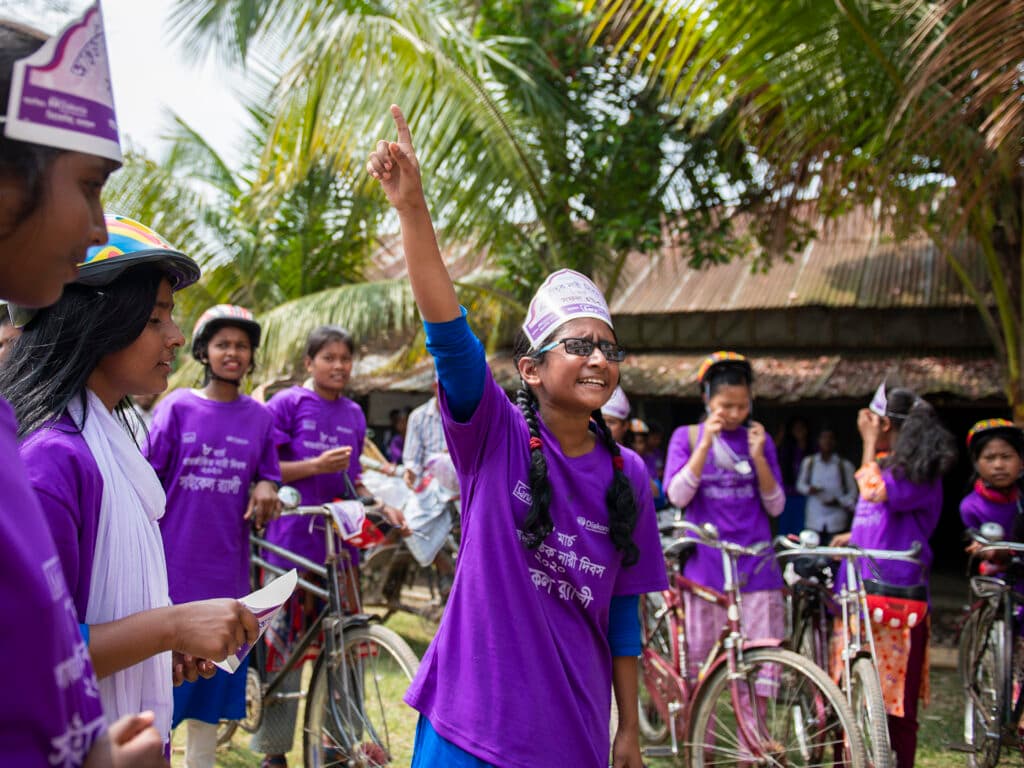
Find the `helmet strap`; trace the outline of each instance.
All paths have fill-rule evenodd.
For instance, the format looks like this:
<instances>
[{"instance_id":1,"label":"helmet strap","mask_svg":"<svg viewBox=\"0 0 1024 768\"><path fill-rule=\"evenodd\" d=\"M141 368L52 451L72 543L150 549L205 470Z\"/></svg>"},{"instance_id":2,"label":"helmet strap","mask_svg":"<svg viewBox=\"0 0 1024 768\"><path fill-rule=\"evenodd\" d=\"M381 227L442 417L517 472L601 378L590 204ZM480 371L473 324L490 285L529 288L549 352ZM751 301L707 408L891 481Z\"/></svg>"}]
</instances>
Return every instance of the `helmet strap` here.
<instances>
[{"instance_id":1,"label":"helmet strap","mask_svg":"<svg viewBox=\"0 0 1024 768\"><path fill-rule=\"evenodd\" d=\"M203 363L206 370L208 381L218 381L233 385L236 387L240 387L241 381L245 374L237 379L230 379L218 375L213 371L207 358Z\"/></svg>"}]
</instances>

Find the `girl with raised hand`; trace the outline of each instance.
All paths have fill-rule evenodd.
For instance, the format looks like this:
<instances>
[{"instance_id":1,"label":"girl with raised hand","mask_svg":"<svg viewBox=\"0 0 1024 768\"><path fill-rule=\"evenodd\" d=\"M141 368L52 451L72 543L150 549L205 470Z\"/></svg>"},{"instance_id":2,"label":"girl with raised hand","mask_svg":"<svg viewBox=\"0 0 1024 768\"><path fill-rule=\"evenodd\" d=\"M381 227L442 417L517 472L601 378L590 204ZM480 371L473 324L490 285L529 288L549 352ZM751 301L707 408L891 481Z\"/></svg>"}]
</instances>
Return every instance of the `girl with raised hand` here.
<instances>
[{"instance_id":1,"label":"girl with raised hand","mask_svg":"<svg viewBox=\"0 0 1024 768\"><path fill-rule=\"evenodd\" d=\"M121 165L116 120L109 94L109 72L100 11L95 5L47 42L46 34L0 19L0 298L28 307L42 307L58 300L64 284L73 279L89 245L107 240L99 194L109 174ZM160 735L153 727L153 713L129 715L107 728L91 661L65 583L54 543L17 451L16 422L10 405L0 398L0 597L0 609L9 621L0 636L0 657L9 660L5 672L5 691L21 694L0 696L0 753L5 764L28 766L164 765ZM68 123L56 123L26 100L38 101L41 93L88 109L90 117L102 118L100 133ZM63 75L87 47L91 67L81 76L24 89L34 68L46 68Z\"/></svg>"},{"instance_id":2,"label":"girl with raised hand","mask_svg":"<svg viewBox=\"0 0 1024 768\"><path fill-rule=\"evenodd\" d=\"M173 292L199 278L198 266L143 225L120 217L106 217L109 244L90 249L77 277L57 303L34 314L0 375L0 390L13 404L24 441L19 450L55 541L61 570L79 621L87 625L89 649L99 679L99 690L108 720L147 708L156 712L155 724L164 741L169 739L172 708L172 683L198 658L220 660L256 638L257 619L234 598L171 605L158 519L164 514L165 494L156 475L135 442L125 415L130 412L130 394L155 394L165 390L175 351L185 341L172 318ZM212 674L212 664L203 661L205 674Z\"/></svg>"},{"instance_id":3,"label":"girl with raised hand","mask_svg":"<svg viewBox=\"0 0 1024 768\"><path fill-rule=\"evenodd\" d=\"M251 519L261 528L280 511L277 493L280 477L273 417L264 406L239 391L242 379L254 369L254 356L262 331L250 311L241 306L216 305L203 313L194 327L191 350L194 358L204 365L204 383L201 389L181 389L171 393L156 407L144 453L156 471L167 495L167 513L160 519L171 600L176 604L219 597L241 597L249 592L249 532ZM213 678L184 683L175 689L173 728L187 718L186 764L190 768L213 768L219 720L244 718L247 657L232 675L219 668Z\"/></svg>"},{"instance_id":4,"label":"girl with raised hand","mask_svg":"<svg viewBox=\"0 0 1024 768\"><path fill-rule=\"evenodd\" d=\"M923 587L922 599L927 599L927 581L933 554L928 543L939 521L942 508L942 477L957 459L953 436L943 427L931 405L906 388L887 389L883 381L868 407L859 411L857 424L863 441L862 465L856 474L859 495L850 532L832 538L835 546L850 544L873 549L902 550L920 542L923 570L911 563L879 560L876 571L871 563L861 563L862 578L898 588ZM887 670L880 678L887 711L891 745L900 768L912 768L916 751L918 698L927 698L928 670L925 664L929 633L928 619L912 627L873 623L878 668Z\"/></svg>"},{"instance_id":5,"label":"girl with raised hand","mask_svg":"<svg viewBox=\"0 0 1024 768\"><path fill-rule=\"evenodd\" d=\"M641 768L637 701L639 634L638 594L665 589L667 583L646 470L638 455L614 443L599 411L615 390L625 352L616 339L604 297L586 277L566 269L550 275L533 299L513 352L522 385L513 404L493 379L478 338L472 335L439 252L408 127L399 108L392 106L399 142L379 142L367 165L398 213L409 276L437 369L443 423L462 492L462 542L454 585L438 632L406 697L420 713L413 766L603 767L609 764L608 724L613 686L620 722L612 750L615 768Z\"/></svg>"},{"instance_id":6,"label":"girl with raised hand","mask_svg":"<svg viewBox=\"0 0 1024 768\"><path fill-rule=\"evenodd\" d=\"M717 527L722 539L747 546L771 539L770 519L780 515L786 502L774 443L761 424L750 420L753 403L753 368L745 356L723 350L706 357L698 372L698 385L708 414L702 423L677 428L670 439L664 477L668 500L685 511L686 520L696 524L712 523ZM739 563L745 633L751 639L784 637L784 607L781 574L776 563L745 556ZM685 593L686 633L690 651L688 672L694 679L726 620L725 609ZM685 565L685 577L720 591L725 585L720 553L700 544Z\"/></svg>"},{"instance_id":7,"label":"girl with raised hand","mask_svg":"<svg viewBox=\"0 0 1024 768\"><path fill-rule=\"evenodd\" d=\"M985 523L998 523L1003 529L1006 540L1015 540L1024 533L1021 529L1024 524L1024 506L1021 499L1021 481L1024 470L1024 430L1005 419L986 419L976 423L968 433L966 443L974 469L973 488L960 503L960 515L966 528L980 529ZM971 554L982 547L973 541L966 549Z\"/></svg>"}]
</instances>

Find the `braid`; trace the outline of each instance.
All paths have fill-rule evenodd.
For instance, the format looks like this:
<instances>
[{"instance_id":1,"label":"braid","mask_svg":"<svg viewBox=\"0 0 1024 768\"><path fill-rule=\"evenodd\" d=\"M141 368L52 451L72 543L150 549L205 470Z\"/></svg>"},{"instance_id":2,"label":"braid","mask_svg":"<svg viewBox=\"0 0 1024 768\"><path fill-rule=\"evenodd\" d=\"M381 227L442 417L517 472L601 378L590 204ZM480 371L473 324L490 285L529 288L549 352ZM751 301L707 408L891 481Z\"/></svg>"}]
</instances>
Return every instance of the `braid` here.
<instances>
[{"instance_id":1,"label":"braid","mask_svg":"<svg viewBox=\"0 0 1024 768\"><path fill-rule=\"evenodd\" d=\"M621 454L619 445L612 437L600 410L593 411L592 416L598 427L598 434L611 454L613 463L613 479L606 494L606 503L609 515L610 536L613 544L617 550L623 553L622 563L626 568L633 565L639 560L639 549L632 537L638 518L638 510L632 487L622 468Z\"/></svg>"},{"instance_id":2,"label":"braid","mask_svg":"<svg viewBox=\"0 0 1024 768\"><path fill-rule=\"evenodd\" d=\"M541 447L535 446L530 448L530 460L529 479L531 498L531 508L524 525L524 542L529 549L536 549L553 530L553 524L550 513L551 492L546 461ZM531 438L540 439L535 408L536 400L530 388L524 385L516 392L516 403L525 418Z\"/></svg>"}]
</instances>

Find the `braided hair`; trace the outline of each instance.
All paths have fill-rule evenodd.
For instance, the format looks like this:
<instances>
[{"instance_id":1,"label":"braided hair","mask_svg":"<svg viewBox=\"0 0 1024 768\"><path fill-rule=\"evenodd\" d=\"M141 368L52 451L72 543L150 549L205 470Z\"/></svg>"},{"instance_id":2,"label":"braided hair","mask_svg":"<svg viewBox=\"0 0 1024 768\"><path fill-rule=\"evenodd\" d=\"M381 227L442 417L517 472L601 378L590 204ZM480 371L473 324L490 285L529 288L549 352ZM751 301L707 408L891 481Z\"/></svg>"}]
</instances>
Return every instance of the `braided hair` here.
<instances>
[{"instance_id":1,"label":"braided hair","mask_svg":"<svg viewBox=\"0 0 1024 768\"><path fill-rule=\"evenodd\" d=\"M531 506L523 527L523 543L529 549L536 549L554 529L550 513L551 491L546 460L543 454L538 422L536 397L527 384L523 383L515 395L515 401L527 424L530 436L530 455L529 482L531 497ZM615 549L623 553L622 564L627 567L634 565L639 557L639 550L632 537L638 517L638 510L632 487L623 470L623 462L619 445L614 441L599 409L591 414L597 425L597 434L612 456L613 478L605 499L609 514L610 536ZM529 356L539 360L543 355L532 354L531 346L524 332L520 330L514 340L513 355L517 367L520 359Z\"/></svg>"}]
</instances>

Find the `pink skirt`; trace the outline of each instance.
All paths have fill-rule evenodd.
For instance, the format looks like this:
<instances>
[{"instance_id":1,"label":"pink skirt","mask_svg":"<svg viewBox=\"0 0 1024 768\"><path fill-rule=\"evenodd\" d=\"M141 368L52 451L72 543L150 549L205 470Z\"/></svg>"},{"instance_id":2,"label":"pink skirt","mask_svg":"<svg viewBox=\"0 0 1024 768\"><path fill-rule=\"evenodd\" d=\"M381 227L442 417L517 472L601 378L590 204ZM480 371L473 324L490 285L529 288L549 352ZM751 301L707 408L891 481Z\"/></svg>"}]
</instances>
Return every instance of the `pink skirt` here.
<instances>
[{"instance_id":1,"label":"pink skirt","mask_svg":"<svg viewBox=\"0 0 1024 768\"><path fill-rule=\"evenodd\" d=\"M720 636L727 619L725 609L686 592L684 596L685 624L688 653L688 673L691 681L696 681L708 654ZM741 623L747 640L782 640L785 630L785 608L782 590L761 590L742 594Z\"/></svg>"}]
</instances>

